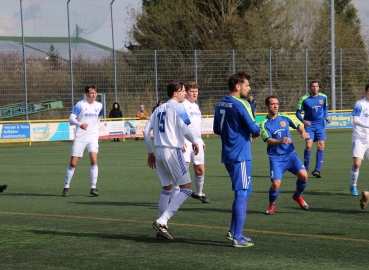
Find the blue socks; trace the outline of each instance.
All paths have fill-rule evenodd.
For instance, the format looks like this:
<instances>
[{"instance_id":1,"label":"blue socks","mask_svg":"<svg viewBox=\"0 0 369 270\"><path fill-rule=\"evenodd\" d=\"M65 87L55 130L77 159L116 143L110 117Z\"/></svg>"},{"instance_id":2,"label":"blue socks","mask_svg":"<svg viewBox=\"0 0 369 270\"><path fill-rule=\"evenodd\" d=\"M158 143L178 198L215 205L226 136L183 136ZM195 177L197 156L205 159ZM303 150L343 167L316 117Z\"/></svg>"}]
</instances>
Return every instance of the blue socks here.
<instances>
[{"instance_id":1,"label":"blue socks","mask_svg":"<svg viewBox=\"0 0 369 270\"><path fill-rule=\"evenodd\" d=\"M233 203L232 210L232 218L230 230L232 232L234 232L234 238L238 240L242 238L243 234L242 233L244 225L244 223L246 219L247 205L248 198L245 194L244 196L236 195L236 196Z\"/></svg>"},{"instance_id":2,"label":"blue socks","mask_svg":"<svg viewBox=\"0 0 369 270\"><path fill-rule=\"evenodd\" d=\"M275 203L277 198L279 194L279 189L275 190L272 189L272 187L270 187L269 192L269 202L270 204L274 204Z\"/></svg>"},{"instance_id":3,"label":"blue socks","mask_svg":"<svg viewBox=\"0 0 369 270\"><path fill-rule=\"evenodd\" d=\"M296 184L296 190L294 194L295 198L296 197L302 196L301 195L305 189L307 185L307 182L304 182L299 179L297 179Z\"/></svg>"},{"instance_id":4,"label":"blue socks","mask_svg":"<svg viewBox=\"0 0 369 270\"><path fill-rule=\"evenodd\" d=\"M315 170L317 171L321 171L320 170L322 166L324 157L324 150L317 150L316 155L316 166Z\"/></svg>"},{"instance_id":5,"label":"blue socks","mask_svg":"<svg viewBox=\"0 0 369 270\"><path fill-rule=\"evenodd\" d=\"M311 151L307 151L305 148L304 153L304 165L306 169L307 170L308 170L310 161L310 155Z\"/></svg>"}]
</instances>

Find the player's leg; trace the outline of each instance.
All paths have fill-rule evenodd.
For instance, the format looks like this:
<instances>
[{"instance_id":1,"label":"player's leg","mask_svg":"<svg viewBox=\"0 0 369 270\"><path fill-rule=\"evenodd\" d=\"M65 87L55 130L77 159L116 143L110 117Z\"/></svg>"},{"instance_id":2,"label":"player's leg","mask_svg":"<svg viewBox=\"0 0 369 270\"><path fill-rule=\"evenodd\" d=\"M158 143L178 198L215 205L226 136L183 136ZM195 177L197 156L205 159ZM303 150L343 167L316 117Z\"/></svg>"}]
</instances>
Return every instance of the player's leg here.
<instances>
[{"instance_id":1,"label":"player's leg","mask_svg":"<svg viewBox=\"0 0 369 270\"><path fill-rule=\"evenodd\" d=\"M98 191L96 188L97 181L98 177L98 148L99 146L97 140L96 142L92 142L87 144L87 147L90 159L90 166L91 164L90 171L90 178L91 184L90 195L97 196L99 195Z\"/></svg>"},{"instance_id":2,"label":"player's leg","mask_svg":"<svg viewBox=\"0 0 369 270\"><path fill-rule=\"evenodd\" d=\"M296 190L292 196L293 199L298 202L301 208L305 210L308 210L308 204L303 200L302 195L307 185L308 175L306 170L300 159L298 157L295 151L290 154L290 158L288 162L288 171L289 171L297 176L298 178L296 182Z\"/></svg>"},{"instance_id":3,"label":"player's leg","mask_svg":"<svg viewBox=\"0 0 369 270\"><path fill-rule=\"evenodd\" d=\"M86 146L85 142L74 141L72 146L70 163L69 164L67 168L66 173L64 187L62 194L62 196L66 197L70 195L69 194L70 183L74 174L75 168L77 165L80 157L83 157L83 153Z\"/></svg>"},{"instance_id":4,"label":"player's leg","mask_svg":"<svg viewBox=\"0 0 369 270\"><path fill-rule=\"evenodd\" d=\"M324 152L326 136L326 132L324 128L323 128L315 131L315 141L317 141L317 142L316 163L314 171L313 170L312 175L318 178L321 178L321 174L320 171L323 164L324 158Z\"/></svg>"},{"instance_id":5,"label":"player's leg","mask_svg":"<svg viewBox=\"0 0 369 270\"><path fill-rule=\"evenodd\" d=\"M167 148L162 150L162 155L157 155L157 160L166 160L162 164L171 176L173 185L178 185L180 188L180 192L174 197L170 201L167 208L161 216L153 224L154 229L163 233L164 237L169 239L173 239L173 236L168 232L167 228L167 223L169 219L170 219L183 203L186 200L191 196L192 192L191 184L191 180L188 169L185 165L185 161L182 153L180 149L171 149Z\"/></svg>"},{"instance_id":6,"label":"player's leg","mask_svg":"<svg viewBox=\"0 0 369 270\"><path fill-rule=\"evenodd\" d=\"M368 146L363 144L360 142L352 142L352 151L353 165L351 169L350 176L351 181L350 182L350 192L353 196L357 196L358 194L357 185L361 164L365 154L369 152L368 147Z\"/></svg>"},{"instance_id":7,"label":"player's leg","mask_svg":"<svg viewBox=\"0 0 369 270\"><path fill-rule=\"evenodd\" d=\"M286 169L286 165L288 165L288 162L280 157L275 157L269 156L270 174L271 186L269 190L269 203L268 210L264 213L268 215L273 215L275 211L275 206L277 198L278 197L280 188L281 182L282 177Z\"/></svg>"},{"instance_id":8,"label":"player's leg","mask_svg":"<svg viewBox=\"0 0 369 270\"><path fill-rule=\"evenodd\" d=\"M233 164L225 164L226 167L231 179L232 183L232 188L235 192L235 196L234 201L232 207L232 216L230 229L227 235L228 239L233 240L233 246L240 247L240 246L244 247L253 245L250 238L243 236L242 232L246 218L248 197L249 197L250 193L248 190L251 185L252 165L251 161L243 161Z\"/></svg>"},{"instance_id":9,"label":"player's leg","mask_svg":"<svg viewBox=\"0 0 369 270\"><path fill-rule=\"evenodd\" d=\"M164 165L165 159L163 162L162 157L162 148L157 148L156 151L157 155L156 156L156 169L160 184L162 188L162 189L158 204L158 217L160 218L167 208L171 197L172 195L172 190L173 188L171 176L167 170L165 164Z\"/></svg>"},{"instance_id":10,"label":"player's leg","mask_svg":"<svg viewBox=\"0 0 369 270\"><path fill-rule=\"evenodd\" d=\"M304 160L304 165L306 169L307 170L308 170L310 162L310 157L311 151L313 144L314 137L315 133L312 131L310 127L305 127L306 132L310 135L309 136L306 140L305 138Z\"/></svg>"}]
</instances>

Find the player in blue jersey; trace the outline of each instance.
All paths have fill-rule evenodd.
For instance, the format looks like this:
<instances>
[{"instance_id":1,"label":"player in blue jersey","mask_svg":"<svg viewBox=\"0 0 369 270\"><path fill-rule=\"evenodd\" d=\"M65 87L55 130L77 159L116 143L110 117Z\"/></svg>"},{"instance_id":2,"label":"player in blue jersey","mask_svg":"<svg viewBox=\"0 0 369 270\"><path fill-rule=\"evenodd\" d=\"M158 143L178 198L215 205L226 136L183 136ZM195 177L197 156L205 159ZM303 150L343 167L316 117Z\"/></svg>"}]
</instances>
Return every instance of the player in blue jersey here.
<instances>
[{"instance_id":1,"label":"player in blue jersey","mask_svg":"<svg viewBox=\"0 0 369 270\"><path fill-rule=\"evenodd\" d=\"M351 176L350 191L353 196L358 196L357 184L359 172L364 155L369 159L369 123L368 119L369 115L369 84L367 84L365 88L365 98L359 100L355 103L354 108L352 112L353 122L352 147L353 167L352 165L350 176ZM360 205L363 210L365 208L369 200L369 191L362 191L362 198L360 201Z\"/></svg>"},{"instance_id":2,"label":"player in blue jersey","mask_svg":"<svg viewBox=\"0 0 369 270\"><path fill-rule=\"evenodd\" d=\"M249 81L250 77L247 73L240 71L229 77L228 84L230 94L226 96L216 104L213 127L214 133L220 135L222 143L221 161L225 166L230 176L235 197L232 208L232 216L230 229L227 235L227 239L232 240L233 247L248 247L254 245L248 237L243 236L242 232L246 218L247 206L247 202L252 189L252 159L250 147L250 134L252 134L252 138L256 139L260 137L260 129L257 125L252 115L251 107L245 99L251 90Z\"/></svg>"},{"instance_id":3,"label":"player in blue jersey","mask_svg":"<svg viewBox=\"0 0 369 270\"><path fill-rule=\"evenodd\" d=\"M188 126L190 123L185 107L181 103L185 100L186 94L184 83L177 81L172 81L167 87L167 93L169 101L156 108L150 117L144 129L144 137L148 153L148 166L153 169L156 168L158 176L162 189L158 206L159 218L153 222L152 226L157 232L157 239L174 239L167 226L168 221L185 201L192 193L190 174L184 157L182 152L185 137L191 144L195 155L199 154L199 143L203 140L195 138ZM172 185L179 186L180 190L170 201ZM153 131L154 142L156 149L156 156L153 151L150 132Z\"/></svg>"},{"instance_id":4,"label":"player in blue jersey","mask_svg":"<svg viewBox=\"0 0 369 270\"><path fill-rule=\"evenodd\" d=\"M298 178L296 182L296 190L292 197L296 201L297 201L302 209L308 210L308 206L301 196L307 184L308 175L304 166L295 151L289 127L296 129L300 133L302 138L306 139L308 135L303 126L297 123L289 115L282 115L278 113L279 105L279 101L277 96L268 96L265 101L265 106L268 112L268 114L261 124L262 134L262 138L268 144L267 148L267 152L269 156L270 170L270 176L272 183L271 187L269 190L269 206L266 212L267 215L273 215L275 211L275 203L278 196L282 178L283 175L286 170L296 175Z\"/></svg>"},{"instance_id":5,"label":"player in blue jersey","mask_svg":"<svg viewBox=\"0 0 369 270\"><path fill-rule=\"evenodd\" d=\"M306 146L304 152L304 163L306 170L308 170L310 161L310 155L313 143L313 141L317 141L316 163L315 168L312 172L312 175L318 178L321 178L321 174L320 171L323 163L324 157L324 151L326 136L325 125L324 121L331 122L330 118L328 116L328 102L326 94L319 93L319 83L316 81L311 81L309 89L310 93L303 96L299 100L296 112L296 117L304 124L306 132L310 135L306 140ZM301 112L304 111L304 117L302 117Z\"/></svg>"}]
</instances>

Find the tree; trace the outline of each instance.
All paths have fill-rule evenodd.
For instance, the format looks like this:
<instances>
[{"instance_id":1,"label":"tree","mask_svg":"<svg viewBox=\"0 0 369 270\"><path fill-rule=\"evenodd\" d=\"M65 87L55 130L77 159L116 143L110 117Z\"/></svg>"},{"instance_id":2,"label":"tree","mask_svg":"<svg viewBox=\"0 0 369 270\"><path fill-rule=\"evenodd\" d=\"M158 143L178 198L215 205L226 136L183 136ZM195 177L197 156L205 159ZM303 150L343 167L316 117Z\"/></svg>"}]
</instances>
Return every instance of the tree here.
<instances>
[{"instance_id":1,"label":"tree","mask_svg":"<svg viewBox=\"0 0 369 270\"><path fill-rule=\"evenodd\" d=\"M329 7L326 0L218 0L144 0L142 11L133 10L131 14L135 22L129 34L131 40L126 48L132 51L138 49L177 50L252 49L261 48L284 49L327 48L329 35ZM344 48L363 47L364 43L360 34L360 23L356 9L350 0L335 0L336 16L336 44Z\"/></svg>"}]
</instances>

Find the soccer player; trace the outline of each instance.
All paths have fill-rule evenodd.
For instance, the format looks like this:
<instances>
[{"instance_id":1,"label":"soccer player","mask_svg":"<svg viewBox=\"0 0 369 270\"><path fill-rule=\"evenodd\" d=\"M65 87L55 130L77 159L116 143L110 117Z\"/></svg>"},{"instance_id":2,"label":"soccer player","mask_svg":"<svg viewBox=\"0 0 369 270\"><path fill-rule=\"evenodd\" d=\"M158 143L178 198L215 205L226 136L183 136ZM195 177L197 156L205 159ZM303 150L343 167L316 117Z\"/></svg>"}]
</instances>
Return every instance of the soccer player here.
<instances>
[{"instance_id":1,"label":"soccer player","mask_svg":"<svg viewBox=\"0 0 369 270\"><path fill-rule=\"evenodd\" d=\"M243 236L242 232L246 218L248 197L250 196L252 188L252 159L250 147L250 134L252 134L252 138L256 139L260 137L260 129L257 125L252 115L250 104L245 99L251 90L249 81L250 77L247 73L240 71L229 77L228 84L230 94L221 99L216 106L215 111L213 129L215 134L220 135L222 143L221 161L225 166L230 176L235 197L233 202L232 211L232 216L230 229L227 235L227 239L231 240L234 247L249 247L254 245L249 237Z\"/></svg>"},{"instance_id":2,"label":"soccer player","mask_svg":"<svg viewBox=\"0 0 369 270\"><path fill-rule=\"evenodd\" d=\"M190 141L195 155L199 153L199 144L187 126L190 122L185 109L182 103L185 100L186 94L184 83L177 81L173 81L167 85L167 93L169 101L155 109L144 128L144 137L148 153L148 166L153 169L156 168L159 180L162 187L162 190L158 205L159 219L155 220L152 226L157 232L157 238L162 239L164 238L172 240L174 239L172 235L168 230L167 222L174 214L184 202L187 199L191 196L192 192L190 175L183 155L182 149L184 145L184 138ZM180 186L180 192L169 201L171 195L172 185ZM156 149L156 157L153 151L150 133L153 130L154 142Z\"/></svg>"},{"instance_id":3,"label":"soccer player","mask_svg":"<svg viewBox=\"0 0 369 270\"><path fill-rule=\"evenodd\" d=\"M261 122L262 136L263 140L268 143L267 152L269 156L270 172L270 176L272 183L271 187L269 190L269 206L266 212L267 215L273 215L275 211L275 203L278 196L282 178L283 175L286 170L296 175L298 178L296 182L296 190L292 197L296 201L297 201L302 209L308 210L308 204L303 199L301 195L306 187L308 176L305 168L295 151L289 127L296 129L300 133L302 138L306 139L308 135L303 126L294 121L291 116L278 114L279 104L278 97L273 95L267 97L265 101L265 106L268 112L266 118Z\"/></svg>"},{"instance_id":4,"label":"soccer player","mask_svg":"<svg viewBox=\"0 0 369 270\"><path fill-rule=\"evenodd\" d=\"M191 195L192 198L197 199L204 203L210 203L210 201L203 192L205 167L204 164L204 151L206 150L206 146L201 137L201 112L198 105L196 103L198 96L198 92L199 86L196 82L190 81L185 83L186 94L186 98L183 104L185 108L191 123L188 126L197 141L198 141L200 149L198 155L194 155L191 147L187 147L191 143L187 140L185 140L185 148L184 157L188 167L191 162L193 165L194 171L194 175L195 191Z\"/></svg>"},{"instance_id":5,"label":"soccer player","mask_svg":"<svg viewBox=\"0 0 369 270\"><path fill-rule=\"evenodd\" d=\"M80 157L83 157L84 150L87 146L88 153L90 157L90 174L91 184L90 195L95 196L99 195L96 185L98 176L98 163L97 165L98 147L99 125L100 119L103 115L103 108L100 102L96 101L98 87L94 85L87 85L85 88L86 99L78 102L73 108L70 115L69 120L70 125L74 125L76 126L74 142L72 147L70 163L66 171L66 174L64 188L62 194L65 197L69 196L69 189L71 180Z\"/></svg>"},{"instance_id":6,"label":"soccer player","mask_svg":"<svg viewBox=\"0 0 369 270\"><path fill-rule=\"evenodd\" d=\"M365 98L359 100L355 103L354 108L352 112L353 122L352 149L353 165L351 171L351 176L350 191L353 196L358 196L357 184L359 173L360 167L365 154L369 160L369 124L368 120L369 100L369 83L365 87ZM369 201L369 192L365 190L362 194L362 198L360 201L361 208L364 209Z\"/></svg>"},{"instance_id":7,"label":"soccer player","mask_svg":"<svg viewBox=\"0 0 369 270\"><path fill-rule=\"evenodd\" d=\"M5 183L4 185L0 185L0 193L1 193L5 190L7 189L7 185Z\"/></svg>"},{"instance_id":8,"label":"soccer player","mask_svg":"<svg viewBox=\"0 0 369 270\"><path fill-rule=\"evenodd\" d=\"M328 102L326 94L319 93L319 83L316 81L311 81L309 88L310 93L303 96L299 100L296 112L296 117L304 124L306 132L310 135L306 140L306 146L304 152L304 165L307 171L308 170L310 161L310 155L313 143L313 141L317 141L316 163L315 168L312 172L312 175L318 178L321 178L321 174L320 171L323 163L324 157L324 150L326 137L326 133L325 129L324 120L330 123L331 121L328 115ZM304 111L304 117L300 116L302 111Z\"/></svg>"}]
</instances>

